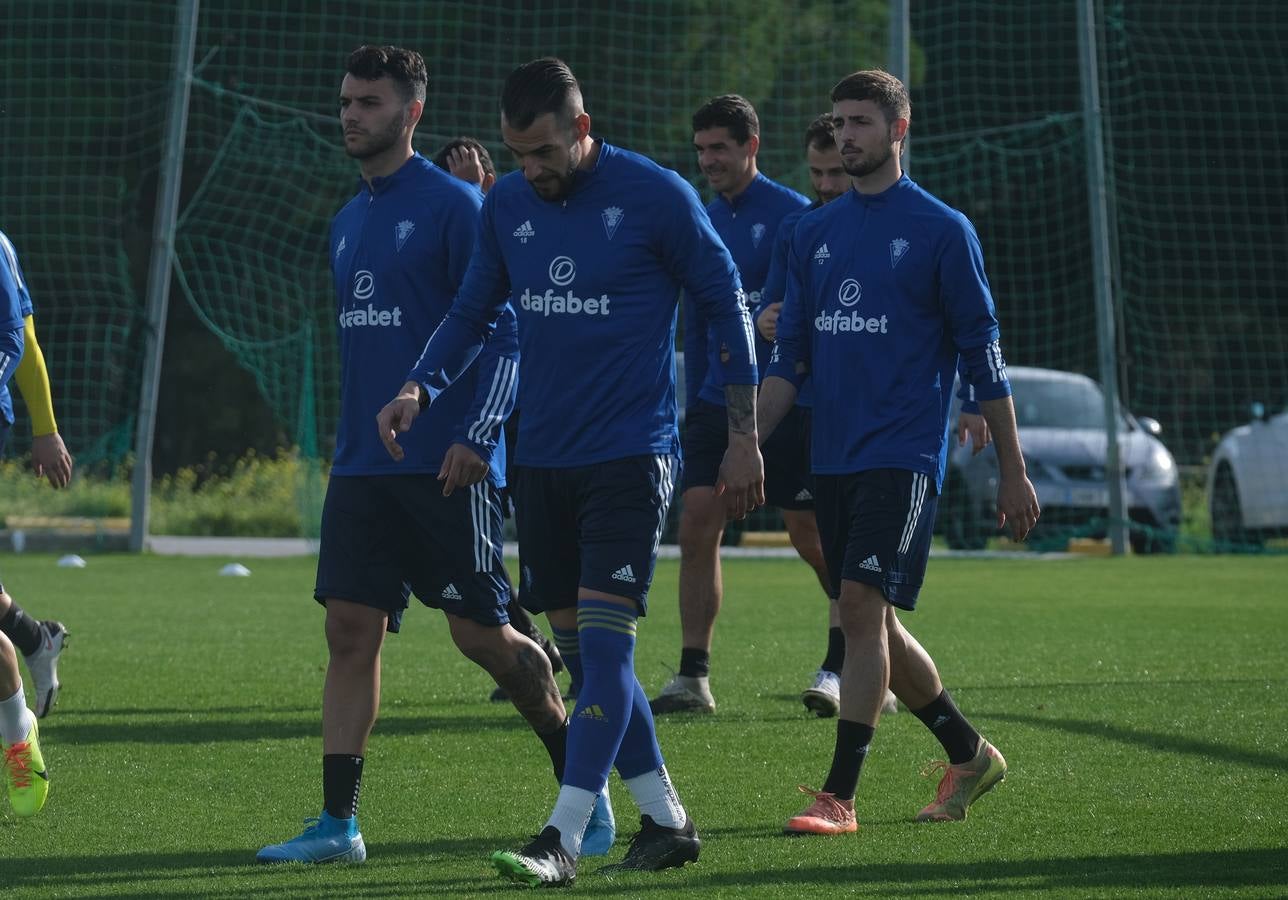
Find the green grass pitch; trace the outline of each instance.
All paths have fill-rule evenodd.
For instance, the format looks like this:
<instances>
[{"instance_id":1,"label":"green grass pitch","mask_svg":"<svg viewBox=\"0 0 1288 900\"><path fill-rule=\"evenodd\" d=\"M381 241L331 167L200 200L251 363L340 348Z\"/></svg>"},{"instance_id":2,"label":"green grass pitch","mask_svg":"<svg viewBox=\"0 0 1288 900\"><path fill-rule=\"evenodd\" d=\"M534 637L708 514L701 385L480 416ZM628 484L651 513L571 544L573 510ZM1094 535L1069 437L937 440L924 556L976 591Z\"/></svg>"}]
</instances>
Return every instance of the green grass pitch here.
<instances>
[{"instance_id":1,"label":"green grass pitch","mask_svg":"<svg viewBox=\"0 0 1288 900\"><path fill-rule=\"evenodd\" d=\"M1204 556L1117 560L932 560L919 611L904 619L934 655L960 706L1009 759L1010 775L959 824L918 826L911 819L935 789L918 771L941 752L926 730L906 711L883 720L860 786L857 836L789 839L779 833L784 820L804 805L796 784L819 786L830 758L835 724L808 717L797 699L824 651L825 607L808 571L797 560L727 560L726 599L712 658L716 716L662 719L658 732L670 769L704 839L701 862L682 870L608 877L588 860L573 891L614 897L1057 896L1284 896L1288 891L1288 730L1284 725L1288 624L1288 559ZM521 844L543 824L556 792L544 752L510 707L487 703L490 682L451 648L440 614L415 605L385 650L382 712L369 748L360 819L371 857L365 867L264 868L251 862L258 846L290 837L321 807L319 705L325 658L321 610L311 601L312 560L250 561L250 579L218 577L223 560L100 556L82 570L56 568L48 556L6 556L0 564L5 585L34 615L65 620L73 638L62 665L64 696L41 730L53 781L49 804L38 818L19 821L0 800L0 892L5 897L319 897L489 896L514 891L489 869L488 852ZM662 685L680 650L674 562L660 564L637 655L637 671L650 694ZM619 858L633 829L634 806L614 775L620 842L608 862Z\"/></svg>"}]
</instances>

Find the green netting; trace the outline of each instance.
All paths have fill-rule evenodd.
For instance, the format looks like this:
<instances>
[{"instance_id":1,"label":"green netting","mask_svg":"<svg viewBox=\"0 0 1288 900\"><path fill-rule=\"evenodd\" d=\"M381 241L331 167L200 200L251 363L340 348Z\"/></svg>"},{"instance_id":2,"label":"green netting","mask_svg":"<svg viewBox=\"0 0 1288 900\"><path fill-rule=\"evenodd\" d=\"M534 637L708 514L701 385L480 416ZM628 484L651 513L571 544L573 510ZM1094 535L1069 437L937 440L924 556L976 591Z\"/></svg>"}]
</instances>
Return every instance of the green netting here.
<instances>
[{"instance_id":1,"label":"green netting","mask_svg":"<svg viewBox=\"0 0 1288 900\"><path fill-rule=\"evenodd\" d=\"M887 60L888 0L715 0L609 4L565 2L390 2L349 6L209 0L200 4L167 352L189 361L183 322L208 330L223 348L203 360L204 394L177 401L163 380L159 446L223 446L229 431L256 445L265 413L306 459L326 460L334 431L338 389L331 291L324 251L328 219L354 188L356 172L336 141L335 100L345 55L361 42L398 43L423 52L432 80L417 146L430 152L454 134L474 134L506 165L498 134L497 93L509 68L538 54L561 54L579 73L597 132L674 167L698 184L688 117L710 95L734 90L752 99L763 119L762 171L808 191L799 136L841 74ZM1211 546L1202 475L1221 433L1248 420L1251 401L1282 410L1288 379L1285 296L1288 257L1277 247L1288 228L1283 156L1288 104L1288 16L1276 0L1224 3L1103 0L1098 9L1122 397L1133 413L1156 417L1188 480L1184 546ZM4 95L0 124L0 224L22 251L54 377L62 429L82 462L125 460L133 442L144 297L175 20L174 2L122 0L15 6L0 33ZM914 177L971 217L981 234L1011 362L1099 375L1075 3L1053 0L911 3L914 120L910 167ZM306 521L314 521L319 482L308 478L299 490ZM1288 462L1270 470L1288 485ZM161 469L193 460L167 457Z\"/></svg>"}]
</instances>

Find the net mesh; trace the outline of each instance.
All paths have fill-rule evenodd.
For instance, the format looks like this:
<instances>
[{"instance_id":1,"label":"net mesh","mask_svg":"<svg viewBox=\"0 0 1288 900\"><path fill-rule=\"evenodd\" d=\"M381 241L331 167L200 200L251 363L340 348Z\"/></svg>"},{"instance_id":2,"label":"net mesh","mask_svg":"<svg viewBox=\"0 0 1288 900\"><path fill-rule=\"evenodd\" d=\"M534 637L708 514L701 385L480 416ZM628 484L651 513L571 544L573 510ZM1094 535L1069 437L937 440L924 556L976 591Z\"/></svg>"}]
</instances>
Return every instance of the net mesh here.
<instances>
[{"instance_id":1,"label":"net mesh","mask_svg":"<svg viewBox=\"0 0 1288 900\"><path fill-rule=\"evenodd\" d=\"M700 102L717 93L742 92L762 118L761 170L808 192L801 137L840 74L887 60L887 0L715 0L602 4L531 0L522 4L394 1L364 7L210 0L201 4L186 142L168 355L184 357L183 322L219 343L201 362L211 392L201 402L266 410L284 440L308 460L326 461L333 441L338 391L331 288L324 254L328 220L355 188L357 172L336 141L335 99L345 56L358 43L395 43L423 52L432 82L416 145L427 154L458 133L481 138L504 169L496 103L505 72L535 55L560 54L578 71L596 132L678 170L699 186L688 119ZM1162 423L1164 440L1188 474L1187 546L1212 546L1202 474L1222 433L1249 420L1252 401L1282 412L1288 380L1285 296L1288 258L1277 246L1287 231L1283 156L1288 104L1288 14L1277 0L1209 4L1193 0L1106 0L1100 5L1102 77L1123 404ZM175 3L156 0L54 2L11 9L0 35L0 67L6 87L0 119L0 225L17 243L35 298L62 431L82 463L126 461L133 442L152 222L174 37ZM1098 375L1075 4L1024 0L912 4L914 122L909 170L918 181L970 216L981 235L1010 362ZM197 435L221 422L244 440L258 429L227 413L162 416L157 448L164 453L166 429ZM307 531L314 528L320 481L310 477L298 489ZM1288 485L1288 463L1281 459L1267 471ZM24 447L25 415L20 403L15 446ZM158 460L162 471L191 459Z\"/></svg>"}]
</instances>

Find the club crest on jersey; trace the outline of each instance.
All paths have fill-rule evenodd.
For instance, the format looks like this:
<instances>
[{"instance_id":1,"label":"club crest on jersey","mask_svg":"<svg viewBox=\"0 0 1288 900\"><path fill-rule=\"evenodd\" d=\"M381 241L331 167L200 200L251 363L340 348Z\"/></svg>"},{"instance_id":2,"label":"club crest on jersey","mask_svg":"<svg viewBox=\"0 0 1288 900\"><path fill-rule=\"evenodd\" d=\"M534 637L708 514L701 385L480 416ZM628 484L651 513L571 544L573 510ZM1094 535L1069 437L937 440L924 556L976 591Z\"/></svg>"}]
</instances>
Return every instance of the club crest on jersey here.
<instances>
[{"instance_id":1,"label":"club crest on jersey","mask_svg":"<svg viewBox=\"0 0 1288 900\"><path fill-rule=\"evenodd\" d=\"M415 231L415 223L409 220L404 220L397 223L395 230L396 250L400 252L408 237Z\"/></svg>"},{"instance_id":2,"label":"club crest on jersey","mask_svg":"<svg viewBox=\"0 0 1288 900\"><path fill-rule=\"evenodd\" d=\"M613 206L603 210L601 216L604 227L608 240L612 240L619 225L624 217L624 213L621 208Z\"/></svg>"},{"instance_id":3,"label":"club crest on jersey","mask_svg":"<svg viewBox=\"0 0 1288 900\"><path fill-rule=\"evenodd\" d=\"M896 238L889 243L892 270L906 254L909 248L909 243L906 239L900 238Z\"/></svg>"},{"instance_id":4,"label":"club crest on jersey","mask_svg":"<svg viewBox=\"0 0 1288 900\"><path fill-rule=\"evenodd\" d=\"M347 238L343 235L337 246L335 253L335 257L337 260L347 247Z\"/></svg>"},{"instance_id":5,"label":"club crest on jersey","mask_svg":"<svg viewBox=\"0 0 1288 900\"><path fill-rule=\"evenodd\" d=\"M754 247L758 248L766 232L766 226L762 223L755 223L751 229L751 233Z\"/></svg>"}]
</instances>

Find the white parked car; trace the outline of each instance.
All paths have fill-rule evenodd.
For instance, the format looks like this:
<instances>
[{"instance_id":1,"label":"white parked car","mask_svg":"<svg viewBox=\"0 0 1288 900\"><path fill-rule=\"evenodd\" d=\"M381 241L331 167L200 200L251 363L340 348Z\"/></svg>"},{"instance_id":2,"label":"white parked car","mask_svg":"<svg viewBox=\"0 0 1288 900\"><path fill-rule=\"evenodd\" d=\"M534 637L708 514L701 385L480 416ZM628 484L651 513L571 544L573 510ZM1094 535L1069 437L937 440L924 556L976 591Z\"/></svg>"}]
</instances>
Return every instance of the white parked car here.
<instances>
[{"instance_id":1,"label":"white parked car","mask_svg":"<svg viewBox=\"0 0 1288 900\"><path fill-rule=\"evenodd\" d=\"M1288 532L1288 411L1268 416L1263 404L1257 403L1252 405L1252 422L1230 430L1221 439L1213 455L1208 477L1208 494L1214 540L1225 545L1259 545L1267 538Z\"/></svg>"}]
</instances>

